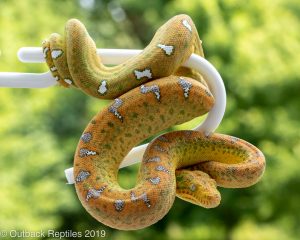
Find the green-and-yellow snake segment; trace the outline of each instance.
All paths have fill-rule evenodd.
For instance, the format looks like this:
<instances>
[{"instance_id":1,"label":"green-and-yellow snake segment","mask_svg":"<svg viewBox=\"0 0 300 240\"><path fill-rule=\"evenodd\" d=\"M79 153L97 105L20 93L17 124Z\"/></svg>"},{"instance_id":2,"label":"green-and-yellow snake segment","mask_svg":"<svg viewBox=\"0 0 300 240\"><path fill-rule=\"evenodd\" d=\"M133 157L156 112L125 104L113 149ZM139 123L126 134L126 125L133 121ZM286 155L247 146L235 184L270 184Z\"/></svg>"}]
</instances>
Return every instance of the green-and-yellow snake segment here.
<instances>
[{"instance_id":1,"label":"green-and-yellow snake segment","mask_svg":"<svg viewBox=\"0 0 300 240\"><path fill-rule=\"evenodd\" d=\"M124 189L118 184L117 177L120 164L130 150L147 138L175 124L180 124L210 111L214 104L214 99L207 85L199 73L187 68L179 67L194 53L203 56L202 46L196 29L190 17L182 14L172 18L159 29L150 43L142 53L117 66L105 67L96 53L96 47L82 23L73 19L67 22L64 38L57 34L53 34L43 44L43 51L48 65L53 75L61 85L68 87L72 85L97 98L114 99L110 105L98 113L86 127L77 147L74 162L74 174L76 190L81 203L92 216L104 224L117 229L130 230L144 228L160 220L170 209L176 196L182 199L206 208L211 208L219 205L221 198L216 186L232 188L248 187L256 183L262 177L265 167L265 160L261 151L246 141L231 136L214 133L208 136L198 131L176 131L159 136L148 145L141 164L136 186L131 189Z\"/></svg>"}]
</instances>

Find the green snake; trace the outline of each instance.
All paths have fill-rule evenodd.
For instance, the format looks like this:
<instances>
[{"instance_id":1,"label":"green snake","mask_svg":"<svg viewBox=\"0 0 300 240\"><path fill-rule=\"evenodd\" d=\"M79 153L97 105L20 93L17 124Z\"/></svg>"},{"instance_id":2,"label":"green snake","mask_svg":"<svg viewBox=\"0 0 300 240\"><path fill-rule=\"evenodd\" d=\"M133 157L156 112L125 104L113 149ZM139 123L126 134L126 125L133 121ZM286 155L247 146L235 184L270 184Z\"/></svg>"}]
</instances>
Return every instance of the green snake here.
<instances>
[{"instance_id":1,"label":"green snake","mask_svg":"<svg viewBox=\"0 0 300 240\"><path fill-rule=\"evenodd\" d=\"M265 158L260 150L246 141L231 136L213 133L208 136L198 131L177 131L164 134L154 139L147 147L140 167L136 186L131 189L125 189L120 186L117 179L120 164L130 150L147 138L173 125L182 123L209 112L214 104L214 98L202 76L194 70L180 66L194 53L204 57L201 42L194 24L189 16L182 14L172 18L160 27L147 47L138 55L117 66L109 67L103 65L96 51L96 45L81 22L75 19L69 20L66 25L64 38L58 34L51 34L49 38L43 42L43 53L50 70L60 85L67 87L73 86L96 98L113 100L111 104L102 110L93 118L84 131L78 144L74 159L74 176L77 195L85 209L98 221L113 228L125 230L141 229L155 223L165 216L170 209L176 196L184 200L206 208L211 208L219 205L221 197L216 187L239 188L252 186L262 177L265 167Z\"/></svg>"}]
</instances>

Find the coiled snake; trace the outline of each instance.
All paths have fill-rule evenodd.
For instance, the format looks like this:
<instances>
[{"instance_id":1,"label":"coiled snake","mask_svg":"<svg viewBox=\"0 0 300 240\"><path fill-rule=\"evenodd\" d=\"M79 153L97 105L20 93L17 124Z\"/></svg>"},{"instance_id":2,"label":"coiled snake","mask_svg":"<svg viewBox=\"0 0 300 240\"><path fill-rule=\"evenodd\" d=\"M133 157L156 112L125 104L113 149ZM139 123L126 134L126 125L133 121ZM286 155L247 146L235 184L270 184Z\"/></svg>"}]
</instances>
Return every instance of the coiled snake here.
<instances>
[{"instance_id":1,"label":"coiled snake","mask_svg":"<svg viewBox=\"0 0 300 240\"><path fill-rule=\"evenodd\" d=\"M144 228L160 220L170 209L176 196L197 205L207 208L215 207L220 204L221 197L216 187L239 188L251 186L262 177L265 167L265 160L261 151L246 141L231 136L214 133L208 136L196 131L176 131L159 136L150 143L144 155L140 168L136 186L131 189L124 189L119 186L117 179L119 165L130 150L146 138L173 125L182 123L208 112L214 104L214 99L207 85L199 73L187 68L180 67L193 52L203 57L202 45L196 29L190 17L182 14L172 18L159 28L149 45L138 55L119 65L111 67L104 66L96 52L96 46L82 23L74 19L67 21L64 37L54 33L43 44L43 52L50 70L60 85L67 87L73 86L96 98L107 99L114 99L111 105L100 111L87 126L78 144L74 160L74 174L76 190L81 203L92 216L102 223L114 228L127 230Z\"/></svg>"}]
</instances>

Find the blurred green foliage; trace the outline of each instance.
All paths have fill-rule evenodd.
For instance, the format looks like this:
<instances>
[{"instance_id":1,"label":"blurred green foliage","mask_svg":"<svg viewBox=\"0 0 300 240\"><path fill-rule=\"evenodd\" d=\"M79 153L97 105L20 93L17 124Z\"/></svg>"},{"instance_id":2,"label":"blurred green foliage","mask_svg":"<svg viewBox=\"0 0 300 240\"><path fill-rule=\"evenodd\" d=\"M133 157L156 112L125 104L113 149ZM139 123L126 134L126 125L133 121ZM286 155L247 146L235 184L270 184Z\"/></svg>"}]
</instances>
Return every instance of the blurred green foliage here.
<instances>
[{"instance_id":1,"label":"blurred green foliage","mask_svg":"<svg viewBox=\"0 0 300 240\"><path fill-rule=\"evenodd\" d=\"M182 239L283 240L300 238L300 166L299 162L300 148L300 110L300 57L300 6L298 0L255 0L249 1L227 0L202 1L198 0L157 0L149 1L127 0L82 0L78 1L42 0L0 0L0 71L46 72L46 64L20 64L15 55L21 46L40 46L43 39L53 32L63 33L64 24L70 18L78 18L84 23L100 48L143 48L150 40L158 27L175 14L184 13L191 15L198 29L207 59L215 65L223 77L228 95L228 103L225 117L218 131L245 139L258 146L264 152L267 162L266 172L261 182L247 189L220 189L222 196L221 205L215 209L207 210L177 199L172 209L163 220L146 229L126 232L114 230L100 224L87 214L77 198L74 188L65 184L64 169L72 165L73 154L82 131L90 120L107 102L90 98L79 91L53 87L46 89L0 89L0 230L22 230L33 231L53 229L60 231L68 230L81 231L88 229L106 229L108 239ZM123 186L134 186L137 165L121 171L120 177ZM183 128L189 128L195 123L188 123Z\"/></svg>"}]
</instances>

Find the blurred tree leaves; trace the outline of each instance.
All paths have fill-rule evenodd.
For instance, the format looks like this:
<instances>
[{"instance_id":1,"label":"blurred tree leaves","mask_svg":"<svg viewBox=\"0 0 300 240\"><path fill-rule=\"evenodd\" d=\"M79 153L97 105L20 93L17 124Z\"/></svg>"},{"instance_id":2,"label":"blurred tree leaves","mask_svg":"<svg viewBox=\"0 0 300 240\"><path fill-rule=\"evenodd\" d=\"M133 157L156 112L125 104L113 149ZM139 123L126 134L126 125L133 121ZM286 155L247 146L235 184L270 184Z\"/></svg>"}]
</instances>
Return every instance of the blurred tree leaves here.
<instances>
[{"instance_id":1,"label":"blurred tree leaves","mask_svg":"<svg viewBox=\"0 0 300 240\"><path fill-rule=\"evenodd\" d=\"M108 102L89 98L79 91L54 87L47 89L1 89L0 94L0 229L36 230L47 229L65 230L106 229L109 239L231 239L235 240L274 239L299 239L300 205L299 179L300 166L297 162L300 154L299 108L300 104L299 86L300 18L300 8L297 0L255 0L251 1L223 0L216 1L182 0L159 0L147 1L128 0L112 1L90 0L70 1L46 0L42 1L32 0L23 1L9 0L0 0L0 71L46 72L45 64L22 64L17 61L16 52L21 46L39 46L44 38L54 31L63 34L64 24L70 18L78 18L84 22L99 48L143 48L149 41L158 27L175 14L186 13L192 17L198 29L207 59L213 63L221 73L227 89L228 101L225 117L218 131L245 139L260 147L265 154L267 161L267 169L262 181L255 186L247 189L222 189L222 203L218 208L208 210L197 207L177 199L174 206L166 217L158 223L146 229L132 232L116 231L103 226L90 217L81 206L72 186L65 185L63 170L71 165L74 152L81 133L94 114ZM133 172L137 170L137 165L122 171L120 178L125 186L132 186L135 181Z\"/></svg>"}]
</instances>

